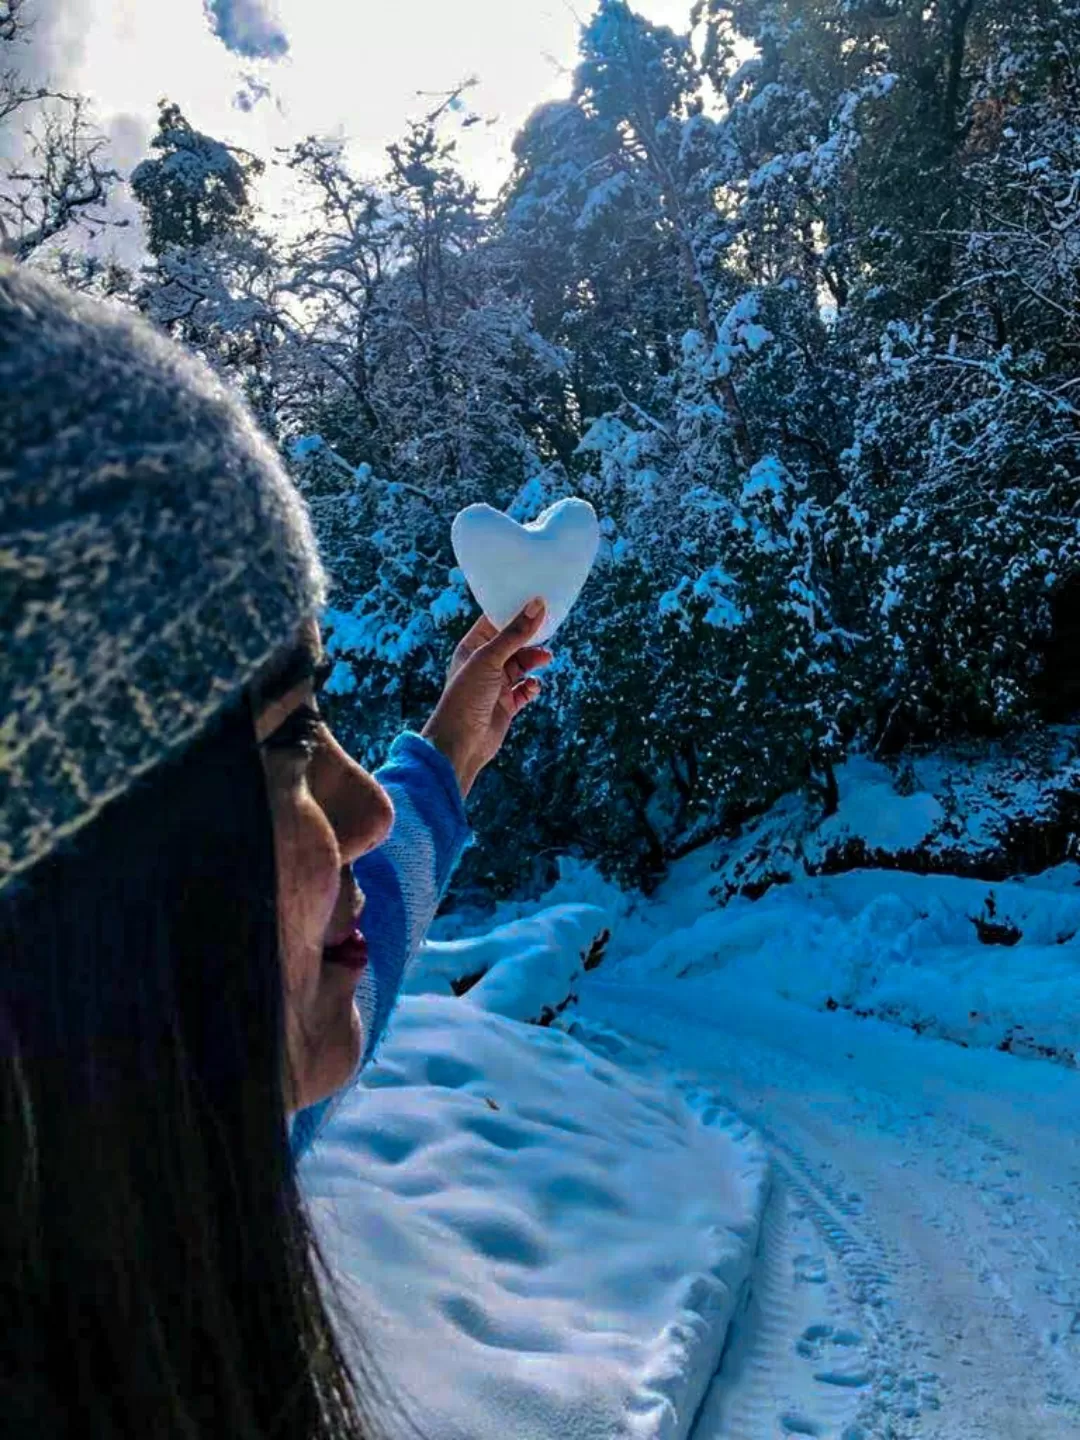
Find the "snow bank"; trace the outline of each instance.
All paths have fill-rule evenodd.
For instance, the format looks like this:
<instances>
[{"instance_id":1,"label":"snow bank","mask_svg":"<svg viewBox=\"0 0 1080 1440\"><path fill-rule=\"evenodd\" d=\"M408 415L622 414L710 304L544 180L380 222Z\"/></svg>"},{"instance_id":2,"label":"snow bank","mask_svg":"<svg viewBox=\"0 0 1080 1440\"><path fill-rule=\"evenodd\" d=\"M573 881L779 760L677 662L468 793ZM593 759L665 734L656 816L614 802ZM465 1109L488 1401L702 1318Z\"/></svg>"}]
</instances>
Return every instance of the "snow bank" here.
<instances>
[{"instance_id":1,"label":"snow bank","mask_svg":"<svg viewBox=\"0 0 1080 1440\"><path fill-rule=\"evenodd\" d=\"M769 1181L763 1149L740 1123L625 1072L556 1030L521 1025L459 1000L427 996L403 999L380 1060L338 1110L301 1170L320 1236L345 1286L390 1386L422 1433L448 1440L506 1440L507 1435L574 1440L670 1440L685 1435L715 1367L750 1270Z\"/></svg>"},{"instance_id":2,"label":"snow bank","mask_svg":"<svg viewBox=\"0 0 1080 1440\"><path fill-rule=\"evenodd\" d=\"M531 919L514 923L497 932L507 949L504 956L467 995L468 1001L491 1013L525 1021L548 1018L559 1012L573 996L572 988L585 969L598 959L609 935L604 914L593 906L561 906L552 908Z\"/></svg>"},{"instance_id":3,"label":"snow bank","mask_svg":"<svg viewBox=\"0 0 1080 1440\"><path fill-rule=\"evenodd\" d=\"M469 1002L482 1009L514 1019L536 1022L553 1018L565 1006L586 966L597 964L609 937L612 921L606 909L590 904L554 904L532 915L503 924L482 935L444 941L429 941L423 946L406 979L404 992L410 994L466 995Z\"/></svg>"},{"instance_id":4,"label":"snow bank","mask_svg":"<svg viewBox=\"0 0 1080 1440\"><path fill-rule=\"evenodd\" d=\"M821 1009L843 1008L884 1018L967 1045L984 1045L1076 1063L1080 1024L1080 868L1069 863L1043 875L994 885L958 877L869 870L796 881L773 889L756 901L736 897L726 907L695 914L676 872L667 883L663 897L665 914L682 909L682 921L618 963L611 978L695 977L723 970L728 979Z\"/></svg>"},{"instance_id":5,"label":"snow bank","mask_svg":"<svg viewBox=\"0 0 1080 1440\"><path fill-rule=\"evenodd\" d=\"M892 767L858 755L836 770L841 804L827 820L804 795L789 795L736 836L704 846L676 862L651 897L618 891L581 862L565 861L558 884L540 900L499 905L493 919L541 924L553 901L588 900L613 928L602 975L647 980L657 976L685 979L725 970L745 985L814 1007L871 1014L966 1045L988 1046L1073 1064L1080 1060L1080 868L1072 861L1049 866L1048 857L1073 851L1080 832L1080 809L1073 835L1068 807L1080 794L1077 730L1063 726L1010 746L985 744L938 752ZM457 915L439 923L461 935L486 923L479 915ZM1015 875L1026 858L1037 874Z\"/></svg>"},{"instance_id":6,"label":"snow bank","mask_svg":"<svg viewBox=\"0 0 1080 1440\"><path fill-rule=\"evenodd\" d=\"M810 855L822 859L839 845L854 839L860 840L868 851L894 854L917 849L939 831L947 812L940 799L925 789L917 788L908 794L898 793L896 776L887 768L864 757L854 757L838 769L839 811L821 823L815 831ZM918 785L913 774L910 783Z\"/></svg>"},{"instance_id":7,"label":"snow bank","mask_svg":"<svg viewBox=\"0 0 1080 1440\"><path fill-rule=\"evenodd\" d=\"M942 750L887 765L857 754L835 770L840 801L835 815L822 820L819 806L800 794L785 797L765 815L746 825L738 837L713 848L716 896L723 902L739 893L753 899L774 883L783 883L796 876L871 867L1002 880L1019 873L1034 873L1077 856L1080 822L1080 736L1074 727L1058 727L1036 734Z\"/></svg>"}]
</instances>

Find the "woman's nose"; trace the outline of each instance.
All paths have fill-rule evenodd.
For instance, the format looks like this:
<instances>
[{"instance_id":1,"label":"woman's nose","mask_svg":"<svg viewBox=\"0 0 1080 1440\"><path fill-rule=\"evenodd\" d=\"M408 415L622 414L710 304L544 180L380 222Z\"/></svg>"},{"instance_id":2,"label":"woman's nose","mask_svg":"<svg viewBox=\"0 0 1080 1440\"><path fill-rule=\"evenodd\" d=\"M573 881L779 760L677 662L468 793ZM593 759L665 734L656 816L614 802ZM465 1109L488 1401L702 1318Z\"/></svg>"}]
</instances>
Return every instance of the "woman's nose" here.
<instances>
[{"instance_id":1,"label":"woman's nose","mask_svg":"<svg viewBox=\"0 0 1080 1440\"><path fill-rule=\"evenodd\" d=\"M394 810L390 796L374 776L356 766L358 774L351 780L349 800L335 829L343 859L348 864L381 844L388 837L394 821Z\"/></svg>"},{"instance_id":2,"label":"woman's nose","mask_svg":"<svg viewBox=\"0 0 1080 1440\"><path fill-rule=\"evenodd\" d=\"M312 768L310 783L315 796L334 830L344 864L348 864L376 847L386 839L394 823L394 810L390 796L376 778L348 756L334 740L320 754L321 764Z\"/></svg>"}]
</instances>

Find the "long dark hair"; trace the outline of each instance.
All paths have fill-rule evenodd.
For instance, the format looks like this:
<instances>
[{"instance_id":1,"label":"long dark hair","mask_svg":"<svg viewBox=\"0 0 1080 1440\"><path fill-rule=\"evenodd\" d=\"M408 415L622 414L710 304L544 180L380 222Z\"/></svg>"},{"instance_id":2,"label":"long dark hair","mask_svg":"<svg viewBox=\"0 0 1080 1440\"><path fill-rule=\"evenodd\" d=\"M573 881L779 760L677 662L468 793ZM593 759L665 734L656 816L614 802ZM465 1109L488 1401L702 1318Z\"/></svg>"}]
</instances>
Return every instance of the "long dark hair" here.
<instances>
[{"instance_id":1,"label":"long dark hair","mask_svg":"<svg viewBox=\"0 0 1080 1440\"><path fill-rule=\"evenodd\" d=\"M38 863L15 893L0 895L0 1433L54 1440L59 1436L163 1440L321 1440L374 1435L373 1375L351 1344L349 1368L331 1322L333 1285L303 1208L290 1155L283 1095L284 1026L271 817L248 703L244 699L183 753L106 808L69 847Z\"/></svg>"}]
</instances>

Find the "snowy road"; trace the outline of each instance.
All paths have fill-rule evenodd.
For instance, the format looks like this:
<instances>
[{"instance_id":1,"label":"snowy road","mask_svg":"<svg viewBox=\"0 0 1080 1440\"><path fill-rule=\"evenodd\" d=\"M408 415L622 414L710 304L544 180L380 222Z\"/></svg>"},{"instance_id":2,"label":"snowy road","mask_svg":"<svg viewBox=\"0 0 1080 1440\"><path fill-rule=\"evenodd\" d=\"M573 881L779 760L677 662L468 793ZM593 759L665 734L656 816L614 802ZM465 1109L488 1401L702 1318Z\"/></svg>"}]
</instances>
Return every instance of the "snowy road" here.
<instances>
[{"instance_id":1,"label":"snowy road","mask_svg":"<svg viewBox=\"0 0 1080 1440\"><path fill-rule=\"evenodd\" d=\"M737 986L718 976L659 984L590 978L580 990L580 1038L629 1065L672 1070L683 1082L707 1090L757 1128L769 1145L776 1171L750 1292L692 1433L693 1440L769 1440L786 1435L834 1437L838 1440L1075 1440L1080 1434L1080 1074L1045 1062L961 1047L844 1013L824 1014Z\"/></svg>"}]
</instances>

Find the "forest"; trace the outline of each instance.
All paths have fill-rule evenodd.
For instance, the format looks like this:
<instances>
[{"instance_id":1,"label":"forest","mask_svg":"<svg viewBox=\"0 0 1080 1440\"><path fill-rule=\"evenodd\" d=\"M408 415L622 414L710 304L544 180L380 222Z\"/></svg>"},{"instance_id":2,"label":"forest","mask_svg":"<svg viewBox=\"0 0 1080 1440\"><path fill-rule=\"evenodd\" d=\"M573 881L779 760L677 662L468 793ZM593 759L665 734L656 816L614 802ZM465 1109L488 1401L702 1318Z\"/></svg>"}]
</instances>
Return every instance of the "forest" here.
<instances>
[{"instance_id":1,"label":"forest","mask_svg":"<svg viewBox=\"0 0 1080 1440\"><path fill-rule=\"evenodd\" d=\"M837 805L836 766L861 751L903 770L904 756L958 738L1031 734L1066 719L1080 702L1077 558L1080 526L1080 4L1049 0L695 0L682 33L649 23L622 0L602 0L584 26L569 95L537 107L514 140L514 169L497 197L481 195L459 162L455 136L476 120L466 85L431 103L387 153L382 174L355 174L343 143L313 135L287 152L255 156L203 132L175 101L164 100L149 152L128 177L111 169L87 98L25 86L12 63L28 7L0 3L0 132L25 136L18 162L0 162L0 244L20 260L59 271L70 285L136 308L202 355L247 398L307 495L335 583L325 631L335 666L327 699L336 731L366 762L377 763L402 726L422 723L475 608L450 550L450 521L464 505L483 500L526 522L563 495L585 496L602 517L602 559L559 640L544 692L474 801L477 833L458 885L497 895L541 892L566 854L649 891L675 860L801 789L826 817ZM127 183L145 226L145 264L124 267L81 240L107 224L107 197ZM256 197L270 166L282 172L293 201L272 214Z\"/></svg>"}]
</instances>

